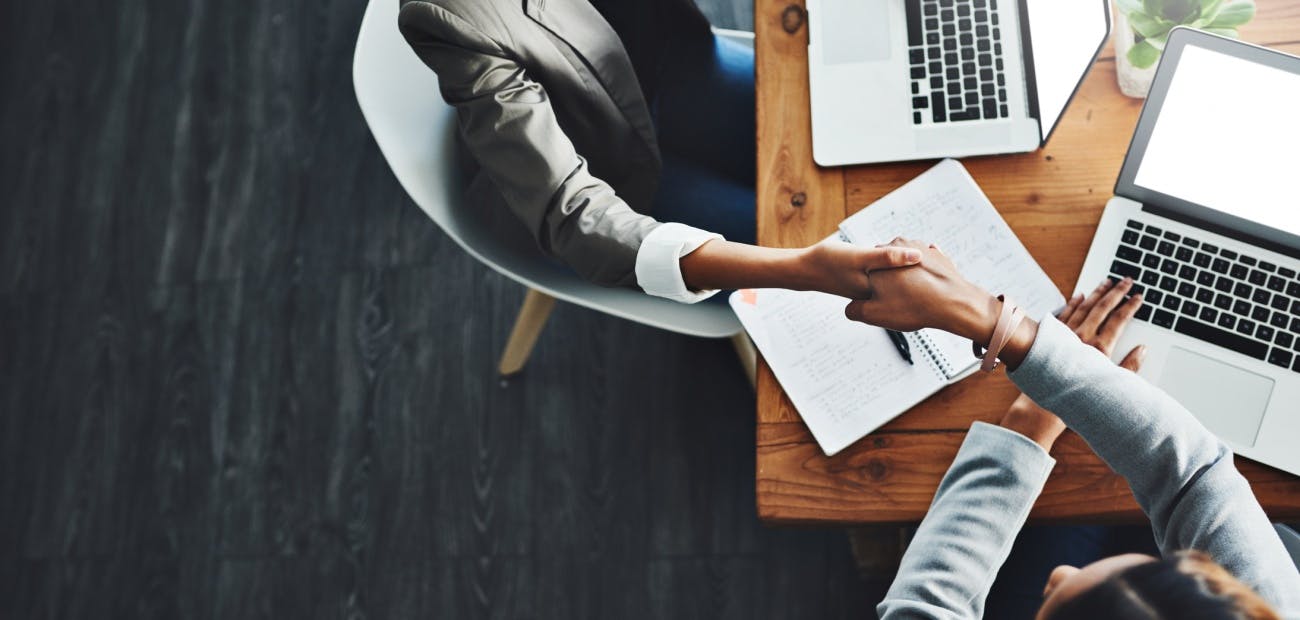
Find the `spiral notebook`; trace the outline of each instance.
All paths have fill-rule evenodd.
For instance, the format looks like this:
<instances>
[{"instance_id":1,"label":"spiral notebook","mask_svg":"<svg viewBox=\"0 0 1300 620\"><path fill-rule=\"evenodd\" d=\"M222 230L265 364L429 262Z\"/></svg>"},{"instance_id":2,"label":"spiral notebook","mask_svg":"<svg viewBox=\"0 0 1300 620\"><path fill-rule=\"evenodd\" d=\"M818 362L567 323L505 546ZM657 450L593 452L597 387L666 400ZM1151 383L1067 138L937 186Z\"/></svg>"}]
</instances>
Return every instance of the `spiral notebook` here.
<instances>
[{"instance_id":1,"label":"spiral notebook","mask_svg":"<svg viewBox=\"0 0 1300 620\"><path fill-rule=\"evenodd\" d=\"M848 300L828 294L777 289L746 289L732 293L729 302L825 454L833 455L946 386L974 372L977 366L968 341L943 331L928 329L906 334L914 364L905 363L884 330L846 319L843 312ZM987 290L1008 294L1036 320L1060 308L1066 301L958 161L946 160L841 223L837 236L850 243L873 246L901 235L937 244L955 262L964 275Z\"/></svg>"}]
</instances>

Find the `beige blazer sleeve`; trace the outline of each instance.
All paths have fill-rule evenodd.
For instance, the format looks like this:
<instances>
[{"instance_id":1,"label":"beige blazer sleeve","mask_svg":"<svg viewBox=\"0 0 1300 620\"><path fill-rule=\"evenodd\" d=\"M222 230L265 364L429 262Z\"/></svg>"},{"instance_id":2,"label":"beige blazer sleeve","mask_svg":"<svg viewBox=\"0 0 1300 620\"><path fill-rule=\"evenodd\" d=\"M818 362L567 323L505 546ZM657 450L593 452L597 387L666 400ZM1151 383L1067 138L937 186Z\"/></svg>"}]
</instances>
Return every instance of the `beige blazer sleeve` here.
<instances>
[{"instance_id":1,"label":"beige blazer sleeve","mask_svg":"<svg viewBox=\"0 0 1300 620\"><path fill-rule=\"evenodd\" d=\"M587 164L559 126L545 89L530 78L503 47L470 23L442 7L426 2L411 2L401 6L399 29L420 58L438 75L442 97L457 109L459 129L471 153L501 192L509 207L525 224L543 251L563 261L586 279L606 286L636 286L635 262L642 240L659 224L651 217L634 212L606 183L589 173Z\"/></svg>"}]
</instances>

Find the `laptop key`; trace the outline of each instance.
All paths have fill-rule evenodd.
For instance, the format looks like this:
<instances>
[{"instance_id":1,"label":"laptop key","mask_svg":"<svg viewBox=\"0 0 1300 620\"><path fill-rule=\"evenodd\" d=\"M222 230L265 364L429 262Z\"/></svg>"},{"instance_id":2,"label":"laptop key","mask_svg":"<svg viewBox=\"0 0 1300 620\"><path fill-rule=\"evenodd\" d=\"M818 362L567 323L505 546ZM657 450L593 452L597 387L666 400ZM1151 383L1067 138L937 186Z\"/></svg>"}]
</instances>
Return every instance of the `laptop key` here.
<instances>
[{"instance_id":1,"label":"laptop key","mask_svg":"<svg viewBox=\"0 0 1300 620\"><path fill-rule=\"evenodd\" d=\"M1249 299L1254 290L1251 286L1243 282L1237 282L1234 287L1233 294L1238 297L1245 299Z\"/></svg>"},{"instance_id":2,"label":"laptop key","mask_svg":"<svg viewBox=\"0 0 1300 620\"><path fill-rule=\"evenodd\" d=\"M1295 338L1293 334L1286 332L1278 331L1274 339L1274 343L1282 347L1290 347L1293 345Z\"/></svg>"},{"instance_id":3,"label":"laptop key","mask_svg":"<svg viewBox=\"0 0 1300 620\"><path fill-rule=\"evenodd\" d=\"M1143 255L1141 251L1133 247L1125 245L1122 245L1117 248L1116 257L1133 263L1138 263Z\"/></svg>"},{"instance_id":4,"label":"laptop key","mask_svg":"<svg viewBox=\"0 0 1300 620\"><path fill-rule=\"evenodd\" d=\"M1273 348L1270 352L1268 358L1269 363L1285 368L1289 368L1293 361L1293 354L1280 348Z\"/></svg>"},{"instance_id":5,"label":"laptop key","mask_svg":"<svg viewBox=\"0 0 1300 620\"><path fill-rule=\"evenodd\" d=\"M1194 281L1198 271L1192 266L1183 264L1179 267L1179 278L1190 281Z\"/></svg>"},{"instance_id":6,"label":"laptop key","mask_svg":"<svg viewBox=\"0 0 1300 620\"><path fill-rule=\"evenodd\" d=\"M1203 252L1199 252L1194 255L1193 264L1201 268L1205 268L1209 267L1212 261L1212 257L1210 255Z\"/></svg>"},{"instance_id":7,"label":"laptop key","mask_svg":"<svg viewBox=\"0 0 1300 620\"><path fill-rule=\"evenodd\" d=\"M1128 220L1126 223L1126 228L1133 229L1138 231L1143 230L1143 226L1140 222L1133 220Z\"/></svg>"},{"instance_id":8,"label":"laptop key","mask_svg":"<svg viewBox=\"0 0 1300 620\"><path fill-rule=\"evenodd\" d=\"M1141 282L1146 285L1153 286L1157 284L1159 280L1159 274L1154 271L1144 271L1142 275Z\"/></svg>"},{"instance_id":9,"label":"laptop key","mask_svg":"<svg viewBox=\"0 0 1300 620\"><path fill-rule=\"evenodd\" d=\"M1241 334L1248 336L1252 335L1256 324L1248 319L1243 319L1238 321L1236 331Z\"/></svg>"},{"instance_id":10,"label":"laptop key","mask_svg":"<svg viewBox=\"0 0 1300 620\"><path fill-rule=\"evenodd\" d=\"M1172 276L1178 272L1178 264L1174 261L1170 259L1164 259L1161 264L1160 268L1161 272Z\"/></svg>"},{"instance_id":11,"label":"laptop key","mask_svg":"<svg viewBox=\"0 0 1300 620\"><path fill-rule=\"evenodd\" d=\"M1272 272L1276 271L1277 267L1275 264L1268 262L1264 261L1260 261L1258 265L1260 269L1268 272Z\"/></svg>"},{"instance_id":12,"label":"laptop key","mask_svg":"<svg viewBox=\"0 0 1300 620\"><path fill-rule=\"evenodd\" d=\"M1162 305L1166 310L1178 311L1181 307L1181 299L1173 295L1170 295L1165 297L1164 301Z\"/></svg>"},{"instance_id":13,"label":"laptop key","mask_svg":"<svg viewBox=\"0 0 1300 620\"><path fill-rule=\"evenodd\" d=\"M1198 316L1200 309L1200 305L1190 300L1185 300L1182 305L1181 310L1182 314L1192 317Z\"/></svg>"},{"instance_id":14,"label":"laptop key","mask_svg":"<svg viewBox=\"0 0 1300 620\"><path fill-rule=\"evenodd\" d=\"M1298 274L1295 270L1284 267L1279 267L1277 272L1279 276L1286 278L1293 278Z\"/></svg>"},{"instance_id":15,"label":"laptop key","mask_svg":"<svg viewBox=\"0 0 1300 620\"><path fill-rule=\"evenodd\" d=\"M1230 269L1230 275L1235 279L1244 280L1247 276L1249 271L1246 266L1239 263L1234 263Z\"/></svg>"},{"instance_id":16,"label":"laptop key","mask_svg":"<svg viewBox=\"0 0 1300 620\"><path fill-rule=\"evenodd\" d=\"M1264 272L1259 270L1252 270L1249 277L1250 283L1258 286L1266 283L1268 275Z\"/></svg>"},{"instance_id":17,"label":"laptop key","mask_svg":"<svg viewBox=\"0 0 1300 620\"><path fill-rule=\"evenodd\" d=\"M1266 322L1270 319L1270 313L1267 307L1261 306L1256 306L1251 313L1251 318L1257 321Z\"/></svg>"},{"instance_id":18,"label":"laptop key","mask_svg":"<svg viewBox=\"0 0 1300 620\"><path fill-rule=\"evenodd\" d=\"M1224 249L1220 252L1220 256L1221 256L1229 260L1235 260L1238 258L1238 254L1230 250Z\"/></svg>"},{"instance_id":19,"label":"laptop key","mask_svg":"<svg viewBox=\"0 0 1300 620\"><path fill-rule=\"evenodd\" d=\"M1210 289L1204 288L1198 288L1196 295L1197 302L1208 304L1213 302L1214 298L1214 293Z\"/></svg>"},{"instance_id":20,"label":"laptop key","mask_svg":"<svg viewBox=\"0 0 1300 620\"><path fill-rule=\"evenodd\" d=\"M1142 321L1148 321L1152 313L1152 306L1144 303L1137 311L1135 314L1135 318Z\"/></svg>"},{"instance_id":21,"label":"laptop key","mask_svg":"<svg viewBox=\"0 0 1300 620\"><path fill-rule=\"evenodd\" d=\"M1268 325L1259 325L1256 330L1255 335L1256 338L1266 341L1270 341L1274 339L1275 329Z\"/></svg>"},{"instance_id":22,"label":"laptop key","mask_svg":"<svg viewBox=\"0 0 1300 620\"><path fill-rule=\"evenodd\" d=\"M1180 246L1176 249L1175 258L1181 262L1187 263L1191 261L1194 252L1189 247Z\"/></svg>"},{"instance_id":23,"label":"laptop key","mask_svg":"<svg viewBox=\"0 0 1300 620\"><path fill-rule=\"evenodd\" d=\"M1218 318L1218 311L1208 306L1206 307L1202 307L1198 317L1203 321L1212 323Z\"/></svg>"},{"instance_id":24,"label":"laptop key","mask_svg":"<svg viewBox=\"0 0 1300 620\"><path fill-rule=\"evenodd\" d=\"M1278 328L1286 328L1290 319L1289 315L1279 312L1274 312L1270 322L1271 325Z\"/></svg>"},{"instance_id":25,"label":"laptop key","mask_svg":"<svg viewBox=\"0 0 1300 620\"><path fill-rule=\"evenodd\" d=\"M1221 294L1217 294L1214 301L1214 305L1221 310L1229 310L1232 306L1232 298L1227 295Z\"/></svg>"},{"instance_id":26,"label":"laptop key","mask_svg":"<svg viewBox=\"0 0 1300 620\"><path fill-rule=\"evenodd\" d=\"M1254 358L1264 360L1270 346L1224 330L1182 316L1174 327L1175 332L1227 348ZM1228 315L1223 315L1220 319L1222 325L1222 319Z\"/></svg>"},{"instance_id":27,"label":"laptop key","mask_svg":"<svg viewBox=\"0 0 1300 620\"><path fill-rule=\"evenodd\" d=\"M1266 286L1271 290L1279 292L1283 291L1285 288L1286 282L1283 278L1276 276L1270 276Z\"/></svg>"},{"instance_id":28,"label":"laptop key","mask_svg":"<svg viewBox=\"0 0 1300 620\"><path fill-rule=\"evenodd\" d=\"M1293 282L1288 283L1286 290L1286 294L1293 297L1300 297L1300 282Z\"/></svg>"},{"instance_id":29,"label":"laptop key","mask_svg":"<svg viewBox=\"0 0 1300 620\"><path fill-rule=\"evenodd\" d=\"M1219 319L1217 323L1220 326L1231 330L1236 324L1236 317L1225 313L1220 315Z\"/></svg>"},{"instance_id":30,"label":"laptop key","mask_svg":"<svg viewBox=\"0 0 1300 620\"><path fill-rule=\"evenodd\" d=\"M1159 283L1159 288L1168 292L1174 292L1177 287L1177 282L1174 278L1167 276L1162 276Z\"/></svg>"},{"instance_id":31,"label":"laptop key","mask_svg":"<svg viewBox=\"0 0 1300 620\"><path fill-rule=\"evenodd\" d=\"M1289 305L1289 299L1280 294L1274 295L1274 296L1270 306L1276 310L1287 310Z\"/></svg>"},{"instance_id":32,"label":"laptop key","mask_svg":"<svg viewBox=\"0 0 1300 620\"><path fill-rule=\"evenodd\" d=\"M1196 286L1189 282L1180 282L1178 288L1178 294L1185 297L1191 297L1195 294Z\"/></svg>"},{"instance_id":33,"label":"laptop key","mask_svg":"<svg viewBox=\"0 0 1300 620\"><path fill-rule=\"evenodd\" d=\"M1139 247L1148 251L1154 250L1158 242L1156 238L1148 235L1143 235L1139 243Z\"/></svg>"},{"instance_id":34,"label":"laptop key","mask_svg":"<svg viewBox=\"0 0 1300 620\"><path fill-rule=\"evenodd\" d=\"M1112 273L1137 279L1140 275L1142 270L1137 266L1117 260L1112 262L1111 271Z\"/></svg>"},{"instance_id":35,"label":"laptop key","mask_svg":"<svg viewBox=\"0 0 1300 620\"><path fill-rule=\"evenodd\" d=\"M1220 274L1224 274L1228 272L1229 268L1229 264L1226 260L1220 259L1214 259L1214 260L1211 266L1211 270Z\"/></svg>"},{"instance_id":36,"label":"laptop key","mask_svg":"<svg viewBox=\"0 0 1300 620\"><path fill-rule=\"evenodd\" d=\"M1251 304L1243 300L1236 300L1233 306L1233 312L1240 316L1249 316L1251 309Z\"/></svg>"},{"instance_id":37,"label":"laptop key","mask_svg":"<svg viewBox=\"0 0 1300 620\"><path fill-rule=\"evenodd\" d=\"M1212 286L1216 278L1212 272L1208 271L1200 271L1197 276L1197 283L1203 286Z\"/></svg>"},{"instance_id":38,"label":"laptop key","mask_svg":"<svg viewBox=\"0 0 1300 620\"><path fill-rule=\"evenodd\" d=\"M1157 251L1160 255L1168 257L1173 255L1174 248L1175 248L1174 244L1168 241L1160 241L1157 247Z\"/></svg>"},{"instance_id":39,"label":"laptop key","mask_svg":"<svg viewBox=\"0 0 1300 620\"><path fill-rule=\"evenodd\" d=\"M1158 269L1161 260L1159 256L1153 253L1144 255L1142 265L1152 269Z\"/></svg>"},{"instance_id":40,"label":"laptop key","mask_svg":"<svg viewBox=\"0 0 1300 620\"><path fill-rule=\"evenodd\" d=\"M906 0L905 7L909 46L916 46L921 45L922 37L921 5L920 0Z\"/></svg>"},{"instance_id":41,"label":"laptop key","mask_svg":"<svg viewBox=\"0 0 1300 620\"><path fill-rule=\"evenodd\" d=\"M1267 304L1271 296L1267 290L1261 288L1255 290L1252 299L1255 303L1262 304Z\"/></svg>"},{"instance_id":42,"label":"laptop key","mask_svg":"<svg viewBox=\"0 0 1300 620\"><path fill-rule=\"evenodd\" d=\"M1160 309L1155 310L1153 318L1151 322L1162 327L1173 327L1175 322L1176 316L1167 310Z\"/></svg>"}]
</instances>

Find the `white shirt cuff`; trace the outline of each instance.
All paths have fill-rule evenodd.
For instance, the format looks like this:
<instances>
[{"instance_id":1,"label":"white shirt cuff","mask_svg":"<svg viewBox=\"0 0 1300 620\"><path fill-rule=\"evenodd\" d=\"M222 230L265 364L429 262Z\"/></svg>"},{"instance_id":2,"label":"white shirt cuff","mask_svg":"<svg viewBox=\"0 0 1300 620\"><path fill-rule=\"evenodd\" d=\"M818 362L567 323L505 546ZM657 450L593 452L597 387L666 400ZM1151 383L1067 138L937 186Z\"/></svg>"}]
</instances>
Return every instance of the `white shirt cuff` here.
<instances>
[{"instance_id":1,"label":"white shirt cuff","mask_svg":"<svg viewBox=\"0 0 1300 620\"><path fill-rule=\"evenodd\" d=\"M648 294L685 303L694 303L715 295L719 290L692 291L685 285L680 266L680 259L694 251L707 241L724 238L722 236L679 223L663 223L650 232L643 240L636 255L635 272L638 285Z\"/></svg>"}]
</instances>

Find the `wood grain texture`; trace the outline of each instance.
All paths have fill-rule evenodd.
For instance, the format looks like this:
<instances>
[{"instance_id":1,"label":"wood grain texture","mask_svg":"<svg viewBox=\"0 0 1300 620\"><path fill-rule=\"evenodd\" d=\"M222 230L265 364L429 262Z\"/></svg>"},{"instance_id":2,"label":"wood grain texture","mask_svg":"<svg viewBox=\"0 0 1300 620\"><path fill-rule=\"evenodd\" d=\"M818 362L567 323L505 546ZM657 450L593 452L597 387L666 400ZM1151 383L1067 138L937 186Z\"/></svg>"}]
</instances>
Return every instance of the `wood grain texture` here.
<instances>
[{"instance_id":1,"label":"wood grain texture","mask_svg":"<svg viewBox=\"0 0 1300 620\"><path fill-rule=\"evenodd\" d=\"M769 369L763 364L758 382L757 493L759 514L766 523L835 524L920 521L939 482L972 421L996 421L1018 392L1004 375L978 375L948 387L833 458L824 457ZM963 163L1061 291L1072 291L1106 201L1110 196L1143 101L1123 97L1116 86L1114 51L1104 50L1046 147L1032 153L963 159ZM930 167L934 161L823 169L812 163L807 108L807 54L802 30L789 35L780 20L801 5L777 0L756 1L758 84L759 243L785 247L822 238L836 228L835 208L805 214L788 206L790 194L797 191L826 202L842 194L845 213L856 212ZM1124 482L1109 471L1072 435L1057 447L1058 465L1030 519L1038 521L1127 522L1142 518ZM1260 3L1258 17L1241 30L1244 39L1294 53L1300 52L1300 3L1276 0ZM1300 516L1300 478L1238 458L1264 507L1277 518Z\"/></svg>"}]
</instances>

